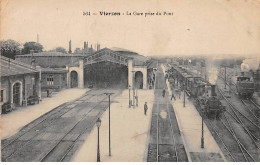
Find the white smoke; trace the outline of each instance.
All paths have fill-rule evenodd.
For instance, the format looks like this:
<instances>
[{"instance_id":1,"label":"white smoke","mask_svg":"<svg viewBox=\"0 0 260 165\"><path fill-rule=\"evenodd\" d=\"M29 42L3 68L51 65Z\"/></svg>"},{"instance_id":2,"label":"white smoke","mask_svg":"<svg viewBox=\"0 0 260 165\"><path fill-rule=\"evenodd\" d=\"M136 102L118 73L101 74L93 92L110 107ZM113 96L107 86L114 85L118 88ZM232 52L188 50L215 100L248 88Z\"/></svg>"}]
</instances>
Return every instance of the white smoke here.
<instances>
[{"instance_id":1,"label":"white smoke","mask_svg":"<svg viewBox=\"0 0 260 165\"><path fill-rule=\"evenodd\" d=\"M259 67L259 59L257 58L249 58L251 59L247 59L243 60L243 63L241 65L241 71L246 72L248 72L250 70L257 70Z\"/></svg>"},{"instance_id":2,"label":"white smoke","mask_svg":"<svg viewBox=\"0 0 260 165\"><path fill-rule=\"evenodd\" d=\"M215 67L210 67L208 71L208 74L209 78L208 78L210 83L212 84L216 84L218 73L218 69Z\"/></svg>"},{"instance_id":3,"label":"white smoke","mask_svg":"<svg viewBox=\"0 0 260 165\"><path fill-rule=\"evenodd\" d=\"M216 83L218 76L218 70L215 64L214 65L214 60L212 59L207 59L206 61L206 65L207 73L208 81L212 84L216 84Z\"/></svg>"},{"instance_id":4,"label":"white smoke","mask_svg":"<svg viewBox=\"0 0 260 165\"><path fill-rule=\"evenodd\" d=\"M250 68L248 64L243 62L241 65L241 71L246 72L250 70Z\"/></svg>"}]
</instances>

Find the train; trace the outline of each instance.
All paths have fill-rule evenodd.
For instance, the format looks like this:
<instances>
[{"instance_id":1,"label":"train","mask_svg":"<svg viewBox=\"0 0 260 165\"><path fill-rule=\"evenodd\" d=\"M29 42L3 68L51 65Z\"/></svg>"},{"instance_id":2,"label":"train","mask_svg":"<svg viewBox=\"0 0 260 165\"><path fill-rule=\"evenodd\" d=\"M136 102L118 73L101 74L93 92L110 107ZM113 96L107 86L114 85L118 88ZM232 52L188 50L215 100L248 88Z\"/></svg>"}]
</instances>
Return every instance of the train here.
<instances>
[{"instance_id":1,"label":"train","mask_svg":"<svg viewBox=\"0 0 260 165\"><path fill-rule=\"evenodd\" d=\"M203 95L198 97L196 103L197 108L199 108L203 114L205 114L208 118L213 119L219 119L221 115L225 110L225 106L223 106L215 91L216 86L211 84L210 86L206 86L205 89L206 89L204 94Z\"/></svg>"},{"instance_id":2,"label":"train","mask_svg":"<svg viewBox=\"0 0 260 165\"><path fill-rule=\"evenodd\" d=\"M185 91L189 96L193 97L196 101L196 102L195 106L199 109L200 109L203 115L205 115L210 119L219 119L221 115L225 110L225 108L220 101L220 100L215 91L216 86L217 85L211 84L201 77L194 74L178 66L174 66L176 67L171 67L167 72L168 76L166 77L171 77L175 80L171 80L170 82L172 86L181 86L181 89Z\"/></svg>"},{"instance_id":3,"label":"train","mask_svg":"<svg viewBox=\"0 0 260 165\"><path fill-rule=\"evenodd\" d=\"M249 77L251 76L247 76L243 73L245 72L241 72L241 76L237 76L233 77L234 78L230 81L232 81L236 88L237 94L240 96L238 97L245 98L252 98L253 95L255 91L255 82Z\"/></svg>"},{"instance_id":4,"label":"train","mask_svg":"<svg viewBox=\"0 0 260 165\"><path fill-rule=\"evenodd\" d=\"M255 89L254 88L254 83L251 79L250 81L250 77L237 77L236 89L239 96L242 97L251 98L253 95Z\"/></svg>"}]
</instances>

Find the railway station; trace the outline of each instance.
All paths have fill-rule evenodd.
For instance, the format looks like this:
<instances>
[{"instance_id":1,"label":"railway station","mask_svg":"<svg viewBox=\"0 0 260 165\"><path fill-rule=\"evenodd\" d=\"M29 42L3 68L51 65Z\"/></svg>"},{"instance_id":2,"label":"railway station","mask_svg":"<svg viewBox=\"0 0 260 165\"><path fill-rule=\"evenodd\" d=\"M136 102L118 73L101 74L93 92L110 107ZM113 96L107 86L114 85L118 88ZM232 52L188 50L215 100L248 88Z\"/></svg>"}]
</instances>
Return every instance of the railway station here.
<instances>
[{"instance_id":1,"label":"railway station","mask_svg":"<svg viewBox=\"0 0 260 165\"><path fill-rule=\"evenodd\" d=\"M240 162L260 162L260 18L260 0L199 0L163 0L145 0L140 3L129 1L111 1L79 0L75 1L27 0L1 0L1 21L0 58L1 120L0 124L1 144L1 153L0 162L156 162Z\"/></svg>"},{"instance_id":2,"label":"railway station","mask_svg":"<svg viewBox=\"0 0 260 165\"><path fill-rule=\"evenodd\" d=\"M77 162L92 162L96 161L109 162L123 161L148 162L208 162L259 161L259 105L257 91L258 85L257 70L250 75L256 80L255 84L250 77L246 78L250 73L233 74L235 70L225 68L224 75L221 67L207 70L208 65L202 65L201 58L192 63L190 59L180 62L178 58L168 60L149 59L135 52L120 48L106 48L100 49L99 45L97 50L92 49L86 53L74 54L64 54L51 52L33 53L26 55L18 55L15 60L1 59L5 63L3 71L10 70L14 71L12 75L1 80L15 82L21 79L22 85L12 85L10 97L17 106L12 112L5 112L2 116L3 125L2 132L1 159L5 162L62 162L66 161ZM34 101L34 105L23 105L23 102L30 102L29 96L42 96L45 90L54 90L53 96L45 97L38 97L39 104ZM227 71L237 80L236 85L226 81L225 75ZM19 74L18 66L24 69L24 73ZM29 85L34 86L30 92ZM11 102L4 97L5 102ZM22 99L17 102L17 97Z\"/></svg>"},{"instance_id":3,"label":"railway station","mask_svg":"<svg viewBox=\"0 0 260 165\"><path fill-rule=\"evenodd\" d=\"M148 89L152 82L147 80L153 79L149 76L151 75L150 63L149 59L135 52L119 48L111 48L113 49L104 48L97 51L91 48L92 51L89 53L83 54L85 53L80 54L76 53L70 54L65 54L53 52L32 53L25 55L17 55L16 60L30 65L41 66L44 74L46 75L41 77L46 78L44 81L48 81L47 77L50 77L53 82L50 82L43 86L43 90L48 89L59 90L65 88L76 88L74 87L82 88L91 86L95 83L95 87L102 87L115 86L123 88L127 88L132 87L142 89ZM56 78L51 78L53 77L58 77Z\"/></svg>"}]
</instances>

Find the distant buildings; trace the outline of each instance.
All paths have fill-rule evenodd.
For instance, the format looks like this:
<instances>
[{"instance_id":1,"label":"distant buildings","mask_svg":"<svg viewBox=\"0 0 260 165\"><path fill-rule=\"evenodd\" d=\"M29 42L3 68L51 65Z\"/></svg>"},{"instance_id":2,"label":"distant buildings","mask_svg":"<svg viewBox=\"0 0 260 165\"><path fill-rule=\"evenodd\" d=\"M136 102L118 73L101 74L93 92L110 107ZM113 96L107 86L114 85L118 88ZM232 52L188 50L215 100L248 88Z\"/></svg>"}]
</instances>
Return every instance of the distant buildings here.
<instances>
[{"instance_id":1,"label":"distant buildings","mask_svg":"<svg viewBox=\"0 0 260 165\"><path fill-rule=\"evenodd\" d=\"M97 48L95 50L92 46L92 43L90 47L88 46L88 42L86 42L85 40L83 49L77 48L75 49L74 54L85 54L85 55L94 53L95 52L100 50L100 44L97 43L95 47Z\"/></svg>"}]
</instances>

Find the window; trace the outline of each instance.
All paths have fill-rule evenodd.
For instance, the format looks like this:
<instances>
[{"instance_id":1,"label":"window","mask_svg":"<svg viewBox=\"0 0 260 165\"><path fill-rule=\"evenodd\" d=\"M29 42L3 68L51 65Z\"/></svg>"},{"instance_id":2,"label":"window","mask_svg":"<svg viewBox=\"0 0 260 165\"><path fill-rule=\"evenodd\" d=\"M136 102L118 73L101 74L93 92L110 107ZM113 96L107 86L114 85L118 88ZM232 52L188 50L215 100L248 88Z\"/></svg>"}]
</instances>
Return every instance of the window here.
<instances>
[{"instance_id":1,"label":"window","mask_svg":"<svg viewBox=\"0 0 260 165\"><path fill-rule=\"evenodd\" d=\"M53 75L47 75L47 85L53 85L54 83L53 79Z\"/></svg>"},{"instance_id":2,"label":"window","mask_svg":"<svg viewBox=\"0 0 260 165\"><path fill-rule=\"evenodd\" d=\"M1 90L1 102L3 102L3 90Z\"/></svg>"},{"instance_id":3,"label":"window","mask_svg":"<svg viewBox=\"0 0 260 165\"><path fill-rule=\"evenodd\" d=\"M32 77L32 84L35 84L35 79L36 78Z\"/></svg>"}]
</instances>

